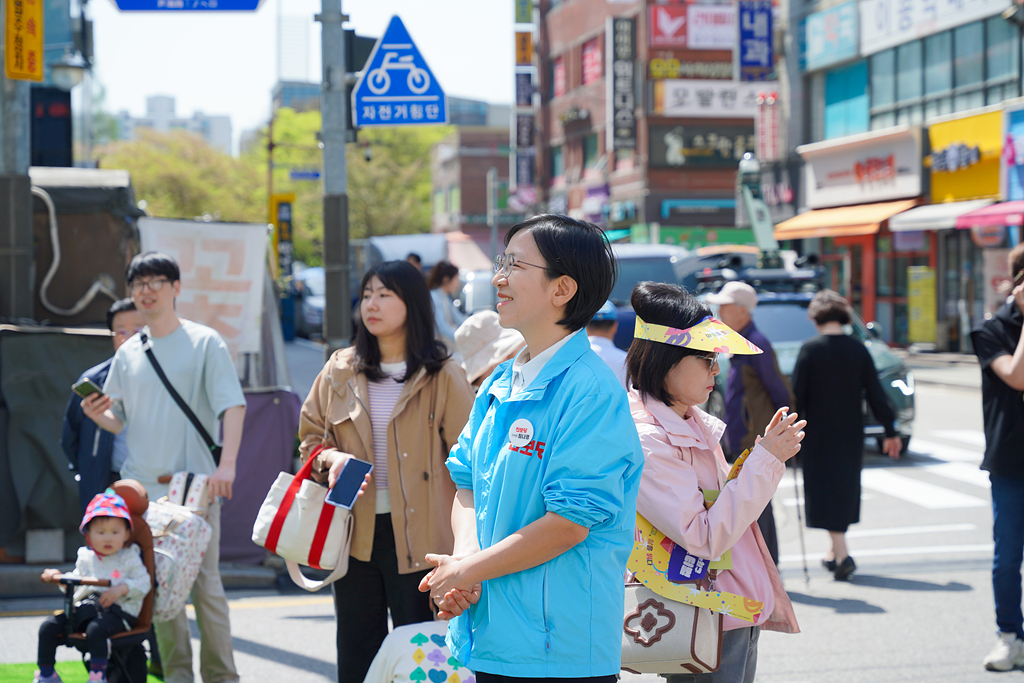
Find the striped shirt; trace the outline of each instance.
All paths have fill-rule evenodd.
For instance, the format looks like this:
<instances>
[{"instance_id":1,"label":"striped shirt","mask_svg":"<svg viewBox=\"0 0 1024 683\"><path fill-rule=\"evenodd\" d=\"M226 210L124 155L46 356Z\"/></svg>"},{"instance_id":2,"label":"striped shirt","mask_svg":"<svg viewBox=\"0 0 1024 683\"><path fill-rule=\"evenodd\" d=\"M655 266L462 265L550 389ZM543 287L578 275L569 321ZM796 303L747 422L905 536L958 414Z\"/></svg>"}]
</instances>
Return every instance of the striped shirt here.
<instances>
[{"instance_id":1,"label":"striped shirt","mask_svg":"<svg viewBox=\"0 0 1024 683\"><path fill-rule=\"evenodd\" d=\"M406 362L397 363L381 363L380 367L386 378L382 380L368 382L369 408L373 439L374 463L373 477L377 491L376 514L390 513L390 504L388 491L387 444L388 431L393 411L404 385L399 379L404 377L406 370Z\"/></svg>"}]
</instances>

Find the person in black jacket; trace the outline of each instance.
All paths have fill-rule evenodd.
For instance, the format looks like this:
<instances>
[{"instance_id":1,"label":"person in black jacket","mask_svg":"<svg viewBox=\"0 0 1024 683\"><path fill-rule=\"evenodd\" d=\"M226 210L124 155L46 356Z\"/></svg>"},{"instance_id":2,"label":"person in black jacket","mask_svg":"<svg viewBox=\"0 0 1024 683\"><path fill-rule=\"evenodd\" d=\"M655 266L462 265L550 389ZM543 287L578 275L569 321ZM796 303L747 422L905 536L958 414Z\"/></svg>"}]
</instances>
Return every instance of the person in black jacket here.
<instances>
[{"instance_id":1,"label":"person in black jacket","mask_svg":"<svg viewBox=\"0 0 1024 683\"><path fill-rule=\"evenodd\" d=\"M899 458L902 444L895 427L895 415L883 392L873 360L862 342L845 334L843 326L850 323L851 318L848 304L842 296L831 290L822 290L816 294L808 308L808 315L814 322L820 335L804 343L797 358L793 379L796 410L808 423L801 453L802 459L807 527L827 529L831 539L831 546L822 563L837 580L847 580L857 567L847 551L845 536L848 526L859 521L861 491L860 478L864 442L862 400L866 399L874 415L885 430L883 449L891 458Z\"/></svg>"},{"instance_id":2,"label":"person in black jacket","mask_svg":"<svg viewBox=\"0 0 1024 683\"><path fill-rule=\"evenodd\" d=\"M95 423L84 415L81 405L82 398L73 392L65 411L61 439L61 445L69 461L69 469L77 473L81 508L83 515L88 504L96 494L103 492L109 485L120 478L119 469L127 454L124 432L116 436L105 430L99 429ZM143 317L129 297L114 303L107 312L107 324L113 335L114 351L146 325ZM79 379L89 379L99 387L103 387L111 364L112 358L84 372Z\"/></svg>"},{"instance_id":3,"label":"person in black jacket","mask_svg":"<svg viewBox=\"0 0 1024 683\"><path fill-rule=\"evenodd\" d=\"M998 635L995 647L982 661L987 670L1005 671L1024 665L1024 619L1021 608L1022 587L1021 564L1024 557L1024 451L1021 446L1024 440L1024 339L1021 332L1024 321L1024 243L1013 248L1009 255L1010 271L1013 275L1011 296L992 317L977 323L970 336L982 371L982 405L986 447L981 469L989 471L993 512L994 553L992 577Z\"/></svg>"}]
</instances>

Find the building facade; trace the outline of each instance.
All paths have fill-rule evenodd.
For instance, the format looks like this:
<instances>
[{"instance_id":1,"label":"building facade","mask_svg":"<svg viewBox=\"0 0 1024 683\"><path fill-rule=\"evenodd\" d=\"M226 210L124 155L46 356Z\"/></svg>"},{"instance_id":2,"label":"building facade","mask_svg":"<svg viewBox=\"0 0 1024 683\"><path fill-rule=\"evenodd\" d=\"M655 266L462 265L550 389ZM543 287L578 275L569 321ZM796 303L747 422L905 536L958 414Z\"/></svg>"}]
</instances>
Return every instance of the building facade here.
<instances>
[{"instance_id":1,"label":"building facade","mask_svg":"<svg viewBox=\"0 0 1024 683\"><path fill-rule=\"evenodd\" d=\"M232 128L229 116L209 116L197 110L190 118L180 117L175 112L175 98L168 96L151 96L146 98L146 114L142 117L133 117L125 109L115 116L118 126L120 140L134 140L138 129L150 129L158 132L165 133L175 130L185 130L204 138L211 146L228 154L232 154Z\"/></svg>"}]
</instances>

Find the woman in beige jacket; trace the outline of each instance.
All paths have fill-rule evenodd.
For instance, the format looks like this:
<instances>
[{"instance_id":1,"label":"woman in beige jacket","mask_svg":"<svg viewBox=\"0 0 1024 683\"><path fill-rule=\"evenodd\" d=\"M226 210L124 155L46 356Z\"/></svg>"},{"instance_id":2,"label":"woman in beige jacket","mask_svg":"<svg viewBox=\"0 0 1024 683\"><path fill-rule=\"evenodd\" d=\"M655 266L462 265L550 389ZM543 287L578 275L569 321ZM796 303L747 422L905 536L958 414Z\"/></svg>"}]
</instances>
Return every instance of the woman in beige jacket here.
<instances>
[{"instance_id":1,"label":"woman in beige jacket","mask_svg":"<svg viewBox=\"0 0 1024 683\"><path fill-rule=\"evenodd\" d=\"M417 589L430 567L423 558L428 553L452 553L453 541L450 518L455 488L444 464L450 447L457 439L468 418L474 396L463 369L449 357L443 344L434 339L434 317L430 294L422 275L404 260L381 263L364 276L361 287L360 319L354 346L334 353L318 376L302 408L299 432L303 462L320 446L313 469L315 479L333 486L346 460L356 458L375 464L369 484L352 509L355 524L348 573L333 585L337 625L338 683L361 683L378 648L388 633L388 611L395 626L431 620L434 615L428 597Z\"/></svg>"}]
</instances>

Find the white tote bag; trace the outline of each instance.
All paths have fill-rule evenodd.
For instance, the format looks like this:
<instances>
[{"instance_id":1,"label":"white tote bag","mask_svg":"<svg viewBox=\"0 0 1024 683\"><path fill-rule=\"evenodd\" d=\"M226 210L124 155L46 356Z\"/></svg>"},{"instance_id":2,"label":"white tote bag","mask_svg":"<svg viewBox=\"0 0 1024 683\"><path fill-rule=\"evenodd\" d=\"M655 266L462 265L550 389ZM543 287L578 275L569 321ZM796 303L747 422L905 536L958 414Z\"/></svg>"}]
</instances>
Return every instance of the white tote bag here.
<instances>
[{"instance_id":1,"label":"white tote bag","mask_svg":"<svg viewBox=\"0 0 1024 683\"><path fill-rule=\"evenodd\" d=\"M263 502L254 525L252 538L253 542L284 558L291 578L299 587L314 592L344 576L347 572L350 547L354 527L351 511L324 502L329 489L311 479L315 451L295 476L281 472ZM331 571L323 581L313 581L302 575L299 565Z\"/></svg>"}]
</instances>

